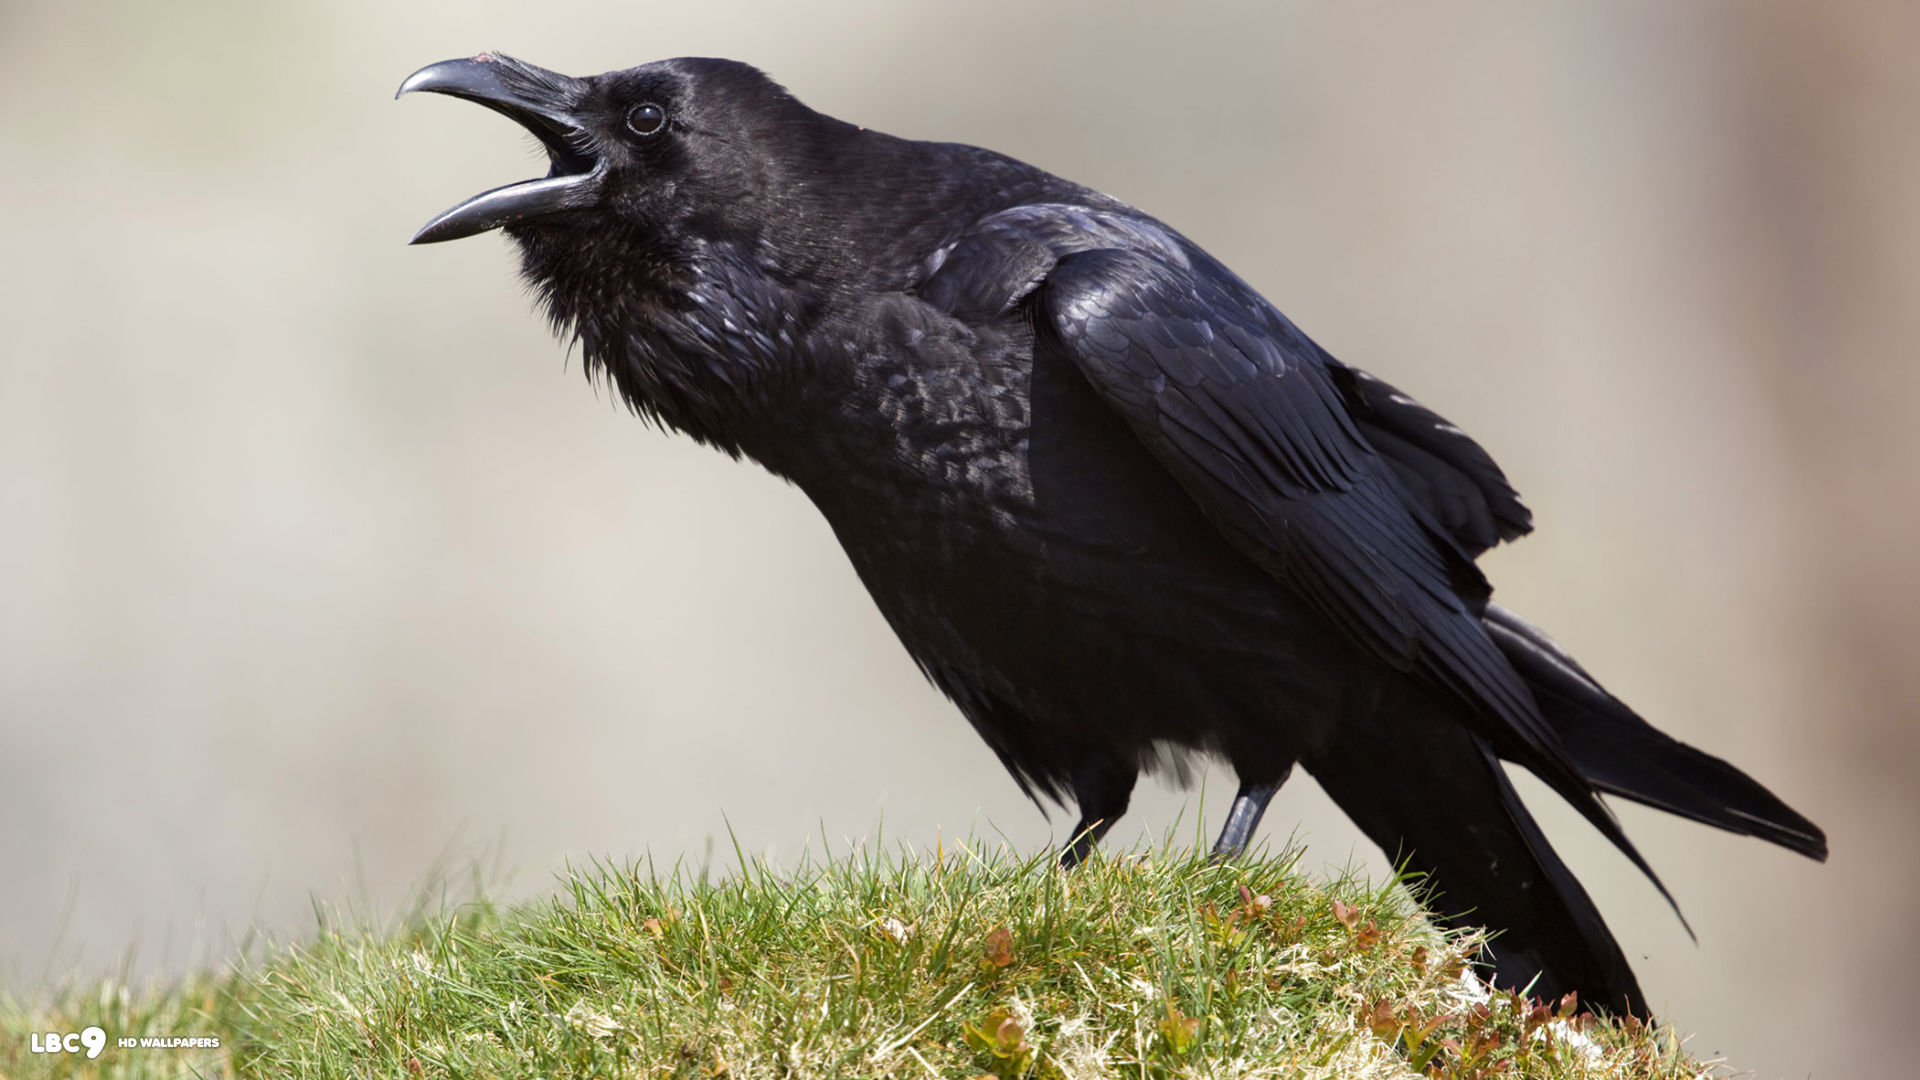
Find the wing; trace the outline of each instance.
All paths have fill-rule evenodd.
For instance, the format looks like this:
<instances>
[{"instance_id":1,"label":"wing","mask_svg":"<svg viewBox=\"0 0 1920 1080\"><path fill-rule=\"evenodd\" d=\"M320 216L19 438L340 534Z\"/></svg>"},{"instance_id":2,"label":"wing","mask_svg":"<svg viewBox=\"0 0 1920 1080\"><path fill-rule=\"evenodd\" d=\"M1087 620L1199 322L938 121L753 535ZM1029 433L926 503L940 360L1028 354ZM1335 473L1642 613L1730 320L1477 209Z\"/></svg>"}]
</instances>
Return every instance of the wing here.
<instances>
[{"instance_id":1,"label":"wing","mask_svg":"<svg viewBox=\"0 0 1920 1080\"><path fill-rule=\"evenodd\" d=\"M1456 426L1376 377L1337 362L1273 313L1296 345L1326 368L1353 426L1399 481L1404 495L1422 510L1424 524L1437 525L1468 558L1531 530L1530 514L1489 454ZM1021 205L988 217L933 258L918 293L924 301L961 318L1002 316L1041 285L1064 255L1102 249L1134 251L1182 272L1193 270L1193 248L1171 231L1128 210L1056 204ZM1233 276L1217 266L1210 268L1258 307L1271 309Z\"/></svg>"},{"instance_id":2,"label":"wing","mask_svg":"<svg viewBox=\"0 0 1920 1080\"><path fill-rule=\"evenodd\" d=\"M1490 529L1468 514L1451 523L1412 494L1401 475L1408 470L1458 474L1464 435L1433 428L1429 444L1405 437L1403 456L1384 455L1363 432L1341 383L1362 385L1239 279L1197 251L1175 260L1157 245L1149 249L1109 247L1067 252L1038 282L1029 296L1039 322L1229 541L1377 658L1458 696L1472 724L1503 756L1525 765L1561 794L1660 885L1587 782L1480 620L1491 591L1471 560L1485 536L1501 534L1500 517L1489 512ZM1406 429L1443 421L1402 398L1377 430ZM1493 499L1512 529L1517 501L1499 478L1509 500ZM1473 445L1494 477L1499 470Z\"/></svg>"},{"instance_id":3,"label":"wing","mask_svg":"<svg viewBox=\"0 0 1920 1080\"><path fill-rule=\"evenodd\" d=\"M1459 428L1376 377L1329 359L1332 374L1359 431L1390 467L1404 488L1470 555L1476 556L1503 540L1513 540L1531 531L1531 515L1490 455Z\"/></svg>"},{"instance_id":4,"label":"wing","mask_svg":"<svg viewBox=\"0 0 1920 1080\"><path fill-rule=\"evenodd\" d=\"M1171 265L1157 254L1123 249L1097 249L1065 255L1042 281L1034 300L1071 360L1238 548L1305 598L1374 655L1401 670L1423 672L1460 691L1477 710L1506 721L1492 736L1526 758L1558 757L1557 741L1532 708L1524 687L1478 625L1489 589L1471 560L1417 504L1409 502L1391 467L1360 433L1318 348L1225 271Z\"/></svg>"}]
</instances>

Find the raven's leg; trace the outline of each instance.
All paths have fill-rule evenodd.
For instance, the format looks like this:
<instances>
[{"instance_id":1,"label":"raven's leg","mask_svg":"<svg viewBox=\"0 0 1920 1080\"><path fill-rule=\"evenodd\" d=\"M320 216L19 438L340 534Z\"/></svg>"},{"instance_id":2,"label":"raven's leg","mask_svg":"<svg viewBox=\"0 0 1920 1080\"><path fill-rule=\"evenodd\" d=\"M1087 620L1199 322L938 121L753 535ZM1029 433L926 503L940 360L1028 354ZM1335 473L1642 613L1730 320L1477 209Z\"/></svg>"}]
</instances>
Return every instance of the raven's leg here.
<instances>
[{"instance_id":1,"label":"raven's leg","mask_svg":"<svg viewBox=\"0 0 1920 1080\"><path fill-rule=\"evenodd\" d=\"M1072 772L1072 787L1081 814L1072 837L1059 858L1062 868L1071 869L1087 858L1099 840L1126 811L1138 773L1138 767L1122 761L1111 753L1100 751L1085 755L1075 762Z\"/></svg>"},{"instance_id":2,"label":"raven's leg","mask_svg":"<svg viewBox=\"0 0 1920 1080\"><path fill-rule=\"evenodd\" d=\"M1235 858L1245 851L1270 801L1278 791L1292 770L1290 764L1277 779L1267 783L1242 782L1230 809L1226 822L1212 852L1213 859L1220 860Z\"/></svg>"}]
</instances>

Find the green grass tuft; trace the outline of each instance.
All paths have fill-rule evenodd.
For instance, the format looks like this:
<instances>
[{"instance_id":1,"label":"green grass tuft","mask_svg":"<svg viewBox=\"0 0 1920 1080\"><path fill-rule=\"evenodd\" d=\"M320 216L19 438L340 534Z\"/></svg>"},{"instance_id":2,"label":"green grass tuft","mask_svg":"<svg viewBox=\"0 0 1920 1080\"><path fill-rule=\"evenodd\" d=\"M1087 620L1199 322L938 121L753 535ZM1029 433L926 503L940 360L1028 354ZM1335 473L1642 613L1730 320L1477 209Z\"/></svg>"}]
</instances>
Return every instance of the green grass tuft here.
<instances>
[{"instance_id":1,"label":"green grass tuft","mask_svg":"<svg viewBox=\"0 0 1920 1080\"><path fill-rule=\"evenodd\" d=\"M955 845L922 857L856 854L779 872L758 864L717 882L637 865L594 865L567 873L558 896L506 909L483 902L439 905L387 930L323 920L311 941L258 949L230 971L136 992L114 979L29 1003L0 997L0 1076L523 1077L1181 1077L1700 1077L1719 1070L1686 1057L1671 1030L1605 1023L1484 989L1460 974L1478 939L1436 932L1396 887L1369 888L1351 879L1317 885L1294 871L1295 856L1218 865L1175 851L1101 856L1069 875L1056 871L1050 856L1027 859ZM98 1059L29 1053L29 1033L75 1031L94 1023L108 1030L109 1047ZM148 1050L115 1048L118 1035L215 1035L219 1048Z\"/></svg>"}]
</instances>

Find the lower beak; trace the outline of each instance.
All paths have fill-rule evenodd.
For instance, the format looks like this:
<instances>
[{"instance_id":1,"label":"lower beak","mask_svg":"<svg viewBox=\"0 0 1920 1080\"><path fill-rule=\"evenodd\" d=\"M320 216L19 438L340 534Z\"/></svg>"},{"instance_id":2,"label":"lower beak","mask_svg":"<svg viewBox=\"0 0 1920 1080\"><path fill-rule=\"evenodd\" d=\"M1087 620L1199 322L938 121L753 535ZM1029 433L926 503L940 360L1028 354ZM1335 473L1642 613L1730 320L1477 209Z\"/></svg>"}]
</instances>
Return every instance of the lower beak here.
<instances>
[{"instance_id":1,"label":"lower beak","mask_svg":"<svg viewBox=\"0 0 1920 1080\"><path fill-rule=\"evenodd\" d=\"M586 209L599 203L604 173L600 159L585 149L591 143L570 111L584 88L583 82L510 58L484 53L470 59L451 60L426 66L403 81L395 97L418 91L447 94L481 104L516 120L542 141L553 164L548 176L493 189L462 202L434 218L417 232L410 243L429 243L462 238L527 219L563 211Z\"/></svg>"}]
</instances>

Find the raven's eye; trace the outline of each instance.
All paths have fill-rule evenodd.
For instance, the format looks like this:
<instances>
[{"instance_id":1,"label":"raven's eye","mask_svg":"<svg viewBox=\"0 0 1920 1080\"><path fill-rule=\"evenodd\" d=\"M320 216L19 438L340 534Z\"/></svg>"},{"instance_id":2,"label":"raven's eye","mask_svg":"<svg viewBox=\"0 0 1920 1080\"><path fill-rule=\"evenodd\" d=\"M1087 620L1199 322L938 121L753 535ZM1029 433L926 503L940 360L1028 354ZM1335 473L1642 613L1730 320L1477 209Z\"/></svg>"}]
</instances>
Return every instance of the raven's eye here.
<instances>
[{"instance_id":1,"label":"raven's eye","mask_svg":"<svg viewBox=\"0 0 1920 1080\"><path fill-rule=\"evenodd\" d=\"M658 133L666 127L667 117L665 110L658 104L648 102L633 106L628 112L626 118L627 127L635 134L641 136L650 136Z\"/></svg>"}]
</instances>

